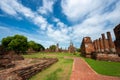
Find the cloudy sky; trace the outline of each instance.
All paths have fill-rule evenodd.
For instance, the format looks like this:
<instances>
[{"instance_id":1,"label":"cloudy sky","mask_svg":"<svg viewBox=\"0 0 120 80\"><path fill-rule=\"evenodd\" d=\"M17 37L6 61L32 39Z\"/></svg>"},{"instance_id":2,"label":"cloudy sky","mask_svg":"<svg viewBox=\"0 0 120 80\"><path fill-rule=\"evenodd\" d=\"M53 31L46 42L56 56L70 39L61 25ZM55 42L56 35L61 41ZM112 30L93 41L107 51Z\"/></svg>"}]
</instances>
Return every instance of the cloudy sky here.
<instances>
[{"instance_id":1,"label":"cloudy sky","mask_svg":"<svg viewBox=\"0 0 120 80\"><path fill-rule=\"evenodd\" d=\"M113 41L114 39L114 35L113 28L120 23L120 0L1 0L0 3L0 40L4 37L13 35L17 34L21 34L26 36L29 40L33 40L36 42L40 43L46 47L48 47L53 44L59 43L60 47L66 48L69 46L69 42L72 41L76 47L79 47L81 43L83 37L88 36L90 36L93 40L100 37L101 33L105 33L108 31L112 32L113 37Z\"/></svg>"}]
</instances>

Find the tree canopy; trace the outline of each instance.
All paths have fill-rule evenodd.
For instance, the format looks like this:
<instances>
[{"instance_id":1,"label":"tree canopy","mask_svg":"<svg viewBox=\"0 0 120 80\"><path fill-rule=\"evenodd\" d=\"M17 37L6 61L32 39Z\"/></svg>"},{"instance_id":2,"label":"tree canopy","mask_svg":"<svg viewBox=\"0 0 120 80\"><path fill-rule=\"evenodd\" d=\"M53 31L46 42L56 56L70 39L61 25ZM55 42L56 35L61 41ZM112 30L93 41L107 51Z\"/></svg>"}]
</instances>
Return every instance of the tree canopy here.
<instances>
[{"instance_id":1,"label":"tree canopy","mask_svg":"<svg viewBox=\"0 0 120 80\"><path fill-rule=\"evenodd\" d=\"M33 48L33 50L37 51L41 51L45 49L42 45L34 42L35 41L30 41L28 42L27 38L25 36L21 35L15 35L13 36L9 36L5 38L2 39L1 43L4 50L7 51L13 50L14 51L18 54L21 53L25 53L28 49L29 48Z\"/></svg>"},{"instance_id":2,"label":"tree canopy","mask_svg":"<svg viewBox=\"0 0 120 80\"><path fill-rule=\"evenodd\" d=\"M7 51L12 50L16 52L17 54L22 53L24 53L27 49L27 38L25 36L21 35L17 35L13 36L9 36L5 38L2 39L2 45L6 52Z\"/></svg>"},{"instance_id":3,"label":"tree canopy","mask_svg":"<svg viewBox=\"0 0 120 80\"><path fill-rule=\"evenodd\" d=\"M55 51L56 47L56 45L52 45L48 48L52 51Z\"/></svg>"},{"instance_id":4,"label":"tree canopy","mask_svg":"<svg viewBox=\"0 0 120 80\"><path fill-rule=\"evenodd\" d=\"M36 43L33 41L29 41L28 44L28 48L31 48L35 51L42 51L46 49L40 44Z\"/></svg>"}]
</instances>

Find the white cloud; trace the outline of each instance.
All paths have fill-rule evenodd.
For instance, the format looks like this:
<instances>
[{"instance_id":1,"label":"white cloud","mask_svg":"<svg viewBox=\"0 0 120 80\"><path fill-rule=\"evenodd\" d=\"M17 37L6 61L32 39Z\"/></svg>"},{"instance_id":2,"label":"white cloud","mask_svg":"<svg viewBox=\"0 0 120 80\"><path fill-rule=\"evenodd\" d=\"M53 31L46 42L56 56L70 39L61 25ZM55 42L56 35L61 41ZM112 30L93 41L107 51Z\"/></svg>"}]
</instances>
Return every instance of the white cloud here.
<instances>
[{"instance_id":1,"label":"white cloud","mask_svg":"<svg viewBox=\"0 0 120 80\"><path fill-rule=\"evenodd\" d=\"M90 13L92 15L97 14L101 14L104 9L108 8L109 5L112 5L110 4L114 2L117 0L74 0L76 1L70 0L62 0L61 5L61 6L63 10L62 10L65 15L67 16L68 20L72 21L75 22L73 21L78 21L82 18L83 18L87 17L88 13L90 17Z\"/></svg>"},{"instance_id":2,"label":"white cloud","mask_svg":"<svg viewBox=\"0 0 120 80\"><path fill-rule=\"evenodd\" d=\"M0 8L7 13L14 16L15 15L17 15L16 11L9 5L8 5L10 1L10 0L3 0L5 1L0 1ZM13 1L11 1L11 2L12 2Z\"/></svg>"},{"instance_id":3,"label":"white cloud","mask_svg":"<svg viewBox=\"0 0 120 80\"><path fill-rule=\"evenodd\" d=\"M14 15L13 12L14 12L17 14L15 15L19 15L17 13L21 14L25 17L29 19L28 20L32 21L32 22L38 26L43 30L45 30L46 26L47 26L47 22L45 18L40 15L39 15L35 12L34 12L29 8L26 7L21 4L16 0L11 0L13 1L9 0L2 0L4 1L0 1L1 6L0 7L3 11L10 15ZM6 11L9 9L13 9L12 10L11 12ZM9 7L7 7L4 5L2 4L5 4Z\"/></svg>"},{"instance_id":4,"label":"white cloud","mask_svg":"<svg viewBox=\"0 0 120 80\"><path fill-rule=\"evenodd\" d=\"M74 0L76 1L70 0L62 0L61 5L62 6L63 12L68 18L69 19L72 21L74 21L79 20L79 19L87 14L92 11L98 8L101 3L99 0Z\"/></svg>"},{"instance_id":5,"label":"white cloud","mask_svg":"<svg viewBox=\"0 0 120 80\"><path fill-rule=\"evenodd\" d=\"M52 14L53 10L53 6L55 2L55 0L43 0L43 6L39 7L38 12L42 14L48 14L48 12L51 12Z\"/></svg>"},{"instance_id":6,"label":"white cloud","mask_svg":"<svg viewBox=\"0 0 120 80\"><path fill-rule=\"evenodd\" d=\"M53 30L53 26L51 25L47 27L47 35L53 39L54 40L60 42L64 42L69 40L71 38L66 34L68 33L67 29L57 30Z\"/></svg>"}]
</instances>

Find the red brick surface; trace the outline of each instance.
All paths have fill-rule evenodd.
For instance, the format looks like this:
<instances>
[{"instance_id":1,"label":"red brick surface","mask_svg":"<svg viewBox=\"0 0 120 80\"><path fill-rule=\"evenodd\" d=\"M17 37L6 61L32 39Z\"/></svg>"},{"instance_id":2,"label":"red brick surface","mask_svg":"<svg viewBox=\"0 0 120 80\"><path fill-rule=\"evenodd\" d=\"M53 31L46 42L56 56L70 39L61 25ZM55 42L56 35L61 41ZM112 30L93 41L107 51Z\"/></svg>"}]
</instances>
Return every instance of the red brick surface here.
<instances>
[{"instance_id":1,"label":"red brick surface","mask_svg":"<svg viewBox=\"0 0 120 80\"><path fill-rule=\"evenodd\" d=\"M104 76L96 73L84 60L80 58L75 58L74 60L72 72L70 79L71 80L120 80L120 78L118 77Z\"/></svg>"}]
</instances>

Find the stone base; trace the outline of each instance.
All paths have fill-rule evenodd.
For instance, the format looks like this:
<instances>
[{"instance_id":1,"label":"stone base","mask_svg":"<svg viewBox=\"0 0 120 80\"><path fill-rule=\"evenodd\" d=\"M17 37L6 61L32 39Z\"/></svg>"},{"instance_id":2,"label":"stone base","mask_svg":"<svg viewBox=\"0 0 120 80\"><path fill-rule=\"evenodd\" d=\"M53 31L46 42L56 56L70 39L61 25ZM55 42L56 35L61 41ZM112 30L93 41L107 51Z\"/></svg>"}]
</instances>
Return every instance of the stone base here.
<instances>
[{"instance_id":1,"label":"stone base","mask_svg":"<svg viewBox=\"0 0 120 80\"><path fill-rule=\"evenodd\" d=\"M109 54L99 53L97 54L96 55L96 60L98 60L111 61L120 62L120 57L116 54Z\"/></svg>"},{"instance_id":2,"label":"stone base","mask_svg":"<svg viewBox=\"0 0 120 80\"><path fill-rule=\"evenodd\" d=\"M91 55L85 55L86 58L91 58Z\"/></svg>"}]
</instances>

